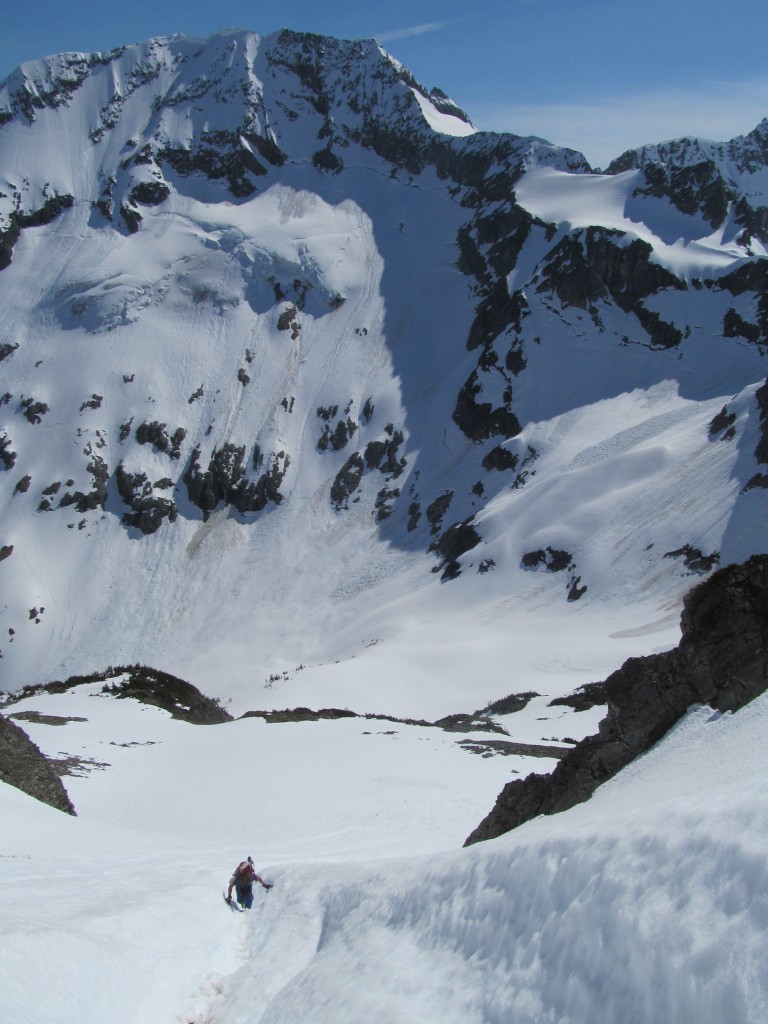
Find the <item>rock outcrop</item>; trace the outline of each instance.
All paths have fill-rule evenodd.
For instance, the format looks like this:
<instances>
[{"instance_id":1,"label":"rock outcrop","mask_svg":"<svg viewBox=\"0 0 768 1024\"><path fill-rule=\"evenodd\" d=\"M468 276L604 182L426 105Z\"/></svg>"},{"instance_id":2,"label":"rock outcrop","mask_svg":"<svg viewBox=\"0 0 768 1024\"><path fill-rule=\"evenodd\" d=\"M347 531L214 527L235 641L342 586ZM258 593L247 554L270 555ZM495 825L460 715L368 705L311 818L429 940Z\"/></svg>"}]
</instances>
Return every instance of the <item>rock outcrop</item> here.
<instances>
[{"instance_id":1,"label":"rock outcrop","mask_svg":"<svg viewBox=\"0 0 768 1024\"><path fill-rule=\"evenodd\" d=\"M169 712L173 718L197 725L221 724L232 720L232 716L221 707L217 700L205 696L192 684L168 673L147 667L137 665L122 669L113 669L110 673L113 677L118 674L122 677L111 684L107 684L104 689L119 698L133 698L145 704L158 707Z\"/></svg>"},{"instance_id":2,"label":"rock outcrop","mask_svg":"<svg viewBox=\"0 0 768 1024\"><path fill-rule=\"evenodd\" d=\"M0 780L17 788L38 800L64 812L74 815L75 811L61 780L45 756L33 742L22 728L4 716L0 714Z\"/></svg>"},{"instance_id":3,"label":"rock outcrop","mask_svg":"<svg viewBox=\"0 0 768 1024\"><path fill-rule=\"evenodd\" d=\"M662 654L630 659L605 681L609 713L600 724L598 734L587 738L566 754L550 776L533 774L505 785L492 810L467 839L465 845L496 837L539 815L560 812L588 799L595 789L656 743L694 704L706 704L721 712L738 710L768 688L768 555L755 555L744 564L722 568L687 594L681 619L682 637L678 648Z\"/></svg>"}]
</instances>

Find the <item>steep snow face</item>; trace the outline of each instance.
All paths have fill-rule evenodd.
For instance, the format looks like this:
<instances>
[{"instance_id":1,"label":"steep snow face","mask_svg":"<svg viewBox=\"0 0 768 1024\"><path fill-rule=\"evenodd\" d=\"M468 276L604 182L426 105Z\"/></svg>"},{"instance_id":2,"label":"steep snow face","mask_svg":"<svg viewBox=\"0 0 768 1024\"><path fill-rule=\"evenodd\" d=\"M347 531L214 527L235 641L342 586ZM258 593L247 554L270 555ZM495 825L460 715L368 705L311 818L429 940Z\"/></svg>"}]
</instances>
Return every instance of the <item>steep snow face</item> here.
<instances>
[{"instance_id":1,"label":"steep snow face","mask_svg":"<svg viewBox=\"0 0 768 1024\"><path fill-rule=\"evenodd\" d=\"M429 93L374 42L346 42L286 31L267 37L233 30L204 41L175 36L96 55L68 54L25 65L0 86L0 364L1 650L4 687L138 660L177 672L239 708L331 704L433 718L519 690L553 697L612 670L625 657L674 644L680 595L702 572L766 548L765 403L760 399L768 341L764 210L753 197L686 166L594 176L582 156L538 140L480 133L439 89Z\"/></svg>"}]
</instances>

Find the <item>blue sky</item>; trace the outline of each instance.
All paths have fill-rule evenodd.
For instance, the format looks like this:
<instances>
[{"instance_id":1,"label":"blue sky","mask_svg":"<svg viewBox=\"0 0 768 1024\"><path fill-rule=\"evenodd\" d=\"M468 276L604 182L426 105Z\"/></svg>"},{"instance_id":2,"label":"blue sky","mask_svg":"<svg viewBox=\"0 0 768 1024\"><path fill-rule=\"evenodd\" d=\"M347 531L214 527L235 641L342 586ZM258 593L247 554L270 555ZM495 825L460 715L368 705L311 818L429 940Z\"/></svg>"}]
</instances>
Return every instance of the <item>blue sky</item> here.
<instances>
[{"instance_id":1,"label":"blue sky","mask_svg":"<svg viewBox=\"0 0 768 1024\"><path fill-rule=\"evenodd\" d=\"M119 4L104 0L24 0L5 13L0 41L0 78L22 61L65 50L105 50L153 36L177 32L205 36L225 27L240 26L265 34L283 26L348 38L375 37L427 87L439 86L460 104L479 128L540 136L582 150L594 165L603 166L626 148L690 133L721 141L749 131L768 113L768 5L762 0L494 0L394 0L378 5L342 0L285 0L281 4L222 0L131 0Z\"/></svg>"}]
</instances>

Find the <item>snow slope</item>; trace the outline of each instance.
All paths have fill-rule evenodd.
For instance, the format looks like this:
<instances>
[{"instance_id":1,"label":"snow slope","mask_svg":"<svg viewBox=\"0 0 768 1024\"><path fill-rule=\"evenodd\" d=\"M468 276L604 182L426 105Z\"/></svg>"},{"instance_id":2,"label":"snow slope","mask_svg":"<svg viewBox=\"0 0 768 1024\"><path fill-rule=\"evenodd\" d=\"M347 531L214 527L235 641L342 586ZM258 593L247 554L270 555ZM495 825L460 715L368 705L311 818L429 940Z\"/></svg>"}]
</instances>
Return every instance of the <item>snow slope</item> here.
<instances>
[{"instance_id":1,"label":"snow slope","mask_svg":"<svg viewBox=\"0 0 768 1024\"><path fill-rule=\"evenodd\" d=\"M252 720L207 727L174 722L164 712L83 689L37 697L7 708L88 719L59 726L23 723L44 749L74 751L103 765L68 781L80 816L70 819L3 785L1 884L3 908L0 968L7 1018L15 1021L226 1024L287 1021L468 1022L683 1022L759 1024L768 1010L768 976L761 965L768 893L764 853L766 821L765 696L733 716L695 708L659 745L576 809L532 822L500 839L459 851L456 839L508 770L508 760L474 758L439 736L363 733L359 722L269 725ZM253 912L235 917L219 896L232 866L250 850L274 889L258 893Z\"/></svg>"},{"instance_id":2,"label":"snow slope","mask_svg":"<svg viewBox=\"0 0 768 1024\"><path fill-rule=\"evenodd\" d=\"M439 91L428 92L376 45L287 32L264 38L238 30L199 40L176 36L100 54L66 54L25 65L0 86L0 688L8 692L29 683L141 661L188 678L231 711L331 706L418 720L479 711L509 693L530 696L523 710L494 717L516 742L562 745L594 732L602 712L550 702L610 673L625 659L675 645L682 594L712 568L766 550L766 234L760 130L730 149L672 145L629 157L616 174L594 175L582 157L539 140L483 134ZM765 698L729 717L697 708L656 748L579 807L465 851L459 848L509 777L552 767L553 759L472 753L489 734L362 718L275 725L255 717L195 727L90 684L9 704L43 752L67 763L75 820L0 785L0 982L5 1016L25 1024L339 1022L764 1023L768 988L761 955L765 925ZM219 898L232 867L250 851L276 887L239 918Z\"/></svg>"}]
</instances>

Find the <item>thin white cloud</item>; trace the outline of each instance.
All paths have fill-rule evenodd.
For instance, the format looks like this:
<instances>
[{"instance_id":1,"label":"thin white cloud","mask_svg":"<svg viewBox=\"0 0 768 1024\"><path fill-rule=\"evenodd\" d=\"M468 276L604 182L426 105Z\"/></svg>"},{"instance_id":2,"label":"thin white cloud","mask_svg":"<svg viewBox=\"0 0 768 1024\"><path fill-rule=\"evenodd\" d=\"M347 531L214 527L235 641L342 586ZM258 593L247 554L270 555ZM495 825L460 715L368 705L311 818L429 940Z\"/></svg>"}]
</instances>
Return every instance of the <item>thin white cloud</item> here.
<instances>
[{"instance_id":1,"label":"thin white cloud","mask_svg":"<svg viewBox=\"0 0 768 1024\"><path fill-rule=\"evenodd\" d=\"M401 39L410 38L442 30L450 24L449 22L430 22L418 25L392 30L388 32L379 33L375 33L375 38L380 42L388 42Z\"/></svg>"},{"instance_id":2,"label":"thin white cloud","mask_svg":"<svg viewBox=\"0 0 768 1024\"><path fill-rule=\"evenodd\" d=\"M684 136L696 136L716 141L727 141L736 136L750 132L768 113L768 77L739 83L705 82L690 90L670 89L637 94L614 95L580 103L497 103L480 106L479 110L469 104L475 125L483 129L512 132L519 135L537 135L558 144L582 151L593 166L604 167L625 150Z\"/></svg>"}]
</instances>

